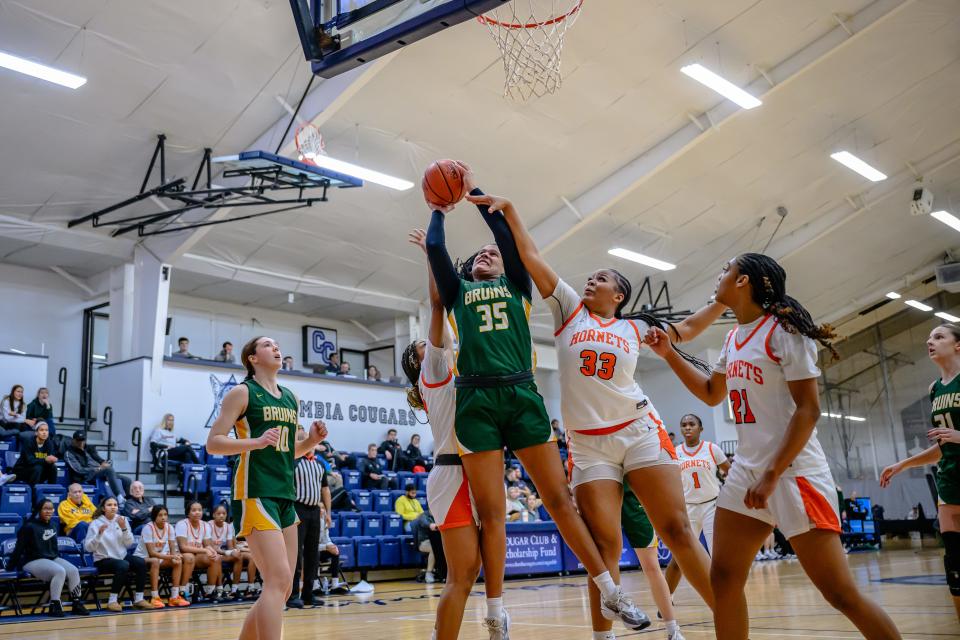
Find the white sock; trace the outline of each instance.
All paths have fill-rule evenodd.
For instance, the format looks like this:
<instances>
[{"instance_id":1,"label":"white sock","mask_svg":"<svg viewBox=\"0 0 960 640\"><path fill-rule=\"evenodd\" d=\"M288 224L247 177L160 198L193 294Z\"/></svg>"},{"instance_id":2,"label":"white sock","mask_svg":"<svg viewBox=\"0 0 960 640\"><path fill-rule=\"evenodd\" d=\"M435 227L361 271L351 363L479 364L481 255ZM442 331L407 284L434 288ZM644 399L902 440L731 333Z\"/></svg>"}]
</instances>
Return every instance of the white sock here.
<instances>
[{"instance_id":1,"label":"white sock","mask_svg":"<svg viewBox=\"0 0 960 640\"><path fill-rule=\"evenodd\" d=\"M214 585L205 585L203 588L204 593L208 595L212 593L214 589Z\"/></svg>"},{"instance_id":2,"label":"white sock","mask_svg":"<svg viewBox=\"0 0 960 640\"><path fill-rule=\"evenodd\" d=\"M230 593L234 593L237 592L238 588L238 585L235 583L231 585Z\"/></svg>"},{"instance_id":3,"label":"white sock","mask_svg":"<svg viewBox=\"0 0 960 640\"><path fill-rule=\"evenodd\" d=\"M607 599L611 598L616 594L618 587L613 580L608 570L592 579L601 592L602 598Z\"/></svg>"},{"instance_id":4,"label":"white sock","mask_svg":"<svg viewBox=\"0 0 960 640\"><path fill-rule=\"evenodd\" d=\"M172 599L176 599L179 595L179 588L175 586L171 586L171 597Z\"/></svg>"},{"instance_id":5,"label":"white sock","mask_svg":"<svg viewBox=\"0 0 960 640\"><path fill-rule=\"evenodd\" d=\"M159 591L155 590L154 589L151 593L153 598L159 599Z\"/></svg>"},{"instance_id":6,"label":"white sock","mask_svg":"<svg viewBox=\"0 0 960 640\"><path fill-rule=\"evenodd\" d=\"M118 599L118 594L114 593L110 593L109 595L108 604L110 604L117 603Z\"/></svg>"},{"instance_id":7,"label":"white sock","mask_svg":"<svg viewBox=\"0 0 960 640\"><path fill-rule=\"evenodd\" d=\"M668 635L676 633L679 629L679 623L675 620L668 620L670 621L665 621L665 625Z\"/></svg>"},{"instance_id":8,"label":"white sock","mask_svg":"<svg viewBox=\"0 0 960 640\"><path fill-rule=\"evenodd\" d=\"M608 631L593 631L592 636L594 640L616 640L616 636L614 630Z\"/></svg>"},{"instance_id":9,"label":"white sock","mask_svg":"<svg viewBox=\"0 0 960 640\"><path fill-rule=\"evenodd\" d=\"M502 596L497 598L486 598L487 612L487 619L500 619L502 614L503 602Z\"/></svg>"},{"instance_id":10,"label":"white sock","mask_svg":"<svg viewBox=\"0 0 960 640\"><path fill-rule=\"evenodd\" d=\"M141 592L135 592L134 596L134 600L135 602L139 602L143 600L145 595Z\"/></svg>"}]
</instances>

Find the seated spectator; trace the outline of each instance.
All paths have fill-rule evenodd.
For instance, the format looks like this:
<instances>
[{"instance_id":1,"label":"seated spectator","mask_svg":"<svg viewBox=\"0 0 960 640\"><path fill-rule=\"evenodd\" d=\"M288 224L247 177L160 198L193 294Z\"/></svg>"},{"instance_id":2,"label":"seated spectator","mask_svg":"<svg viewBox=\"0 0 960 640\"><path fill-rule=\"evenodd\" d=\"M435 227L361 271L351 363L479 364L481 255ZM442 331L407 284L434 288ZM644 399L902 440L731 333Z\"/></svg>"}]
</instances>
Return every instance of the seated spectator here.
<instances>
[{"instance_id":1,"label":"seated spectator","mask_svg":"<svg viewBox=\"0 0 960 640\"><path fill-rule=\"evenodd\" d=\"M124 517L128 519L134 534L139 534L143 526L150 522L151 511L155 503L150 498L145 496L145 488L142 482L138 481L134 481L130 487L130 493L124 503L122 510Z\"/></svg>"},{"instance_id":2,"label":"seated spectator","mask_svg":"<svg viewBox=\"0 0 960 640\"><path fill-rule=\"evenodd\" d=\"M413 529L416 541L417 547L420 552L428 554L426 569L424 579L426 583L431 583L436 582L436 576L434 575L437 559L437 553L442 553L442 545L434 545L431 538L436 539L439 533L438 527L435 522L432 516L429 512L422 512L414 522Z\"/></svg>"},{"instance_id":3,"label":"seated spectator","mask_svg":"<svg viewBox=\"0 0 960 640\"><path fill-rule=\"evenodd\" d=\"M145 560L149 568L152 594L151 605L156 609L165 608L159 596L159 573L162 568L171 570L171 595L167 602L169 606L183 607L190 606L190 602L180 595L180 590L191 580L193 569L193 556L185 557L178 550L173 527L168 524L168 511L164 505L155 505L151 511L151 521L142 529L140 541L134 553Z\"/></svg>"},{"instance_id":4,"label":"seated spectator","mask_svg":"<svg viewBox=\"0 0 960 640\"><path fill-rule=\"evenodd\" d=\"M412 467L405 458L402 447L398 440L398 433L396 429L389 429L387 433L387 438L378 448L378 453L383 455L386 459L388 468L393 471L408 470Z\"/></svg>"},{"instance_id":5,"label":"seated spectator","mask_svg":"<svg viewBox=\"0 0 960 640\"><path fill-rule=\"evenodd\" d=\"M377 367L372 365L367 368L366 377L367 381L376 381L378 382L382 381L382 377Z\"/></svg>"},{"instance_id":6,"label":"seated spectator","mask_svg":"<svg viewBox=\"0 0 960 640\"><path fill-rule=\"evenodd\" d=\"M521 517L521 520L528 522L537 522L541 520L539 511L539 507L542 506L542 501L534 493L523 500L526 515Z\"/></svg>"},{"instance_id":7,"label":"seated spectator","mask_svg":"<svg viewBox=\"0 0 960 640\"><path fill-rule=\"evenodd\" d=\"M212 359L215 361L234 364L236 363L236 358L233 352L233 344L227 340L222 346L222 350Z\"/></svg>"},{"instance_id":8,"label":"seated spectator","mask_svg":"<svg viewBox=\"0 0 960 640\"><path fill-rule=\"evenodd\" d=\"M15 384L11 389L10 394L4 397L0 403L0 437L15 435L30 428L26 421L23 385Z\"/></svg>"},{"instance_id":9,"label":"seated spectator","mask_svg":"<svg viewBox=\"0 0 960 640\"><path fill-rule=\"evenodd\" d=\"M513 466L506 470L505 475L505 484L507 488L512 487L516 487L524 497L531 495L532 491L526 483L522 480L519 467Z\"/></svg>"},{"instance_id":10,"label":"seated spectator","mask_svg":"<svg viewBox=\"0 0 960 640\"><path fill-rule=\"evenodd\" d=\"M135 584L134 601L133 606L137 609L151 609L155 608L143 597L146 575L146 563L144 559L128 553L126 549L134 543L134 537L128 521L118 513L118 501L112 497L105 497L101 501L83 542L85 551L93 554L94 564L100 574L113 574L107 610L120 613L124 608L117 598L126 585L129 574L133 573Z\"/></svg>"},{"instance_id":11,"label":"seated spectator","mask_svg":"<svg viewBox=\"0 0 960 640\"><path fill-rule=\"evenodd\" d=\"M55 510L52 501L44 499L37 503L31 517L19 530L14 550L8 566L8 570L24 570L42 582L49 582L50 600L47 615L53 617L63 617L64 613L61 601L62 588L66 582L73 601L72 614L84 616L89 615L81 600L81 583L78 569L74 565L59 557L57 534L56 528L51 522Z\"/></svg>"},{"instance_id":12,"label":"seated spectator","mask_svg":"<svg viewBox=\"0 0 960 640\"><path fill-rule=\"evenodd\" d=\"M81 543L85 538L89 524L93 519L93 515L96 510L91 500L84 492L80 484L74 483L68 486L68 495L59 505L57 511L65 534Z\"/></svg>"},{"instance_id":13,"label":"seated spectator","mask_svg":"<svg viewBox=\"0 0 960 640\"><path fill-rule=\"evenodd\" d=\"M20 441L20 454L13 468L14 475L22 481L32 486L40 483L53 484L57 482L57 470L55 465L58 460L54 453L52 440L49 435L47 422L41 421L36 424L34 434L23 434ZM0 485L4 484L4 476L0 476Z\"/></svg>"},{"instance_id":14,"label":"seated spectator","mask_svg":"<svg viewBox=\"0 0 960 640\"><path fill-rule=\"evenodd\" d=\"M361 475L361 485L363 489L386 489L390 488L390 481L384 474L377 457L378 452L376 444L371 443L368 447L368 456L358 461L358 469Z\"/></svg>"},{"instance_id":15,"label":"seated spectator","mask_svg":"<svg viewBox=\"0 0 960 640\"><path fill-rule=\"evenodd\" d=\"M323 449L323 457L332 464L334 468L341 469L352 469L356 467L356 461L348 454L339 451L327 440L323 440L318 447Z\"/></svg>"},{"instance_id":16,"label":"seated spectator","mask_svg":"<svg viewBox=\"0 0 960 640\"><path fill-rule=\"evenodd\" d=\"M319 563L330 561L329 571L331 578L330 588L334 589L340 586L340 567L339 548L332 541L329 532L330 516L322 503L320 507L321 513L320 533L319 546Z\"/></svg>"},{"instance_id":17,"label":"seated spectator","mask_svg":"<svg viewBox=\"0 0 960 640\"><path fill-rule=\"evenodd\" d=\"M507 490L506 505L507 522L512 522L521 521L524 513L527 509L518 487L514 486L510 486Z\"/></svg>"},{"instance_id":18,"label":"seated spectator","mask_svg":"<svg viewBox=\"0 0 960 640\"><path fill-rule=\"evenodd\" d=\"M209 537L213 547L218 553L220 562L231 566L233 578L229 597L236 601L242 600L245 596L250 587L249 581L256 575L256 566L249 551L240 551L237 547L233 526L226 522L227 516L227 509L224 503L214 507L211 521L207 523L209 533ZM248 565L248 582L242 582L242 574L245 563ZM223 598L222 586L218 583L215 598Z\"/></svg>"},{"instance_id":19,"label":"seated spectator","mask_svg":"<svg viewBox=\"0 0 960 640\"><path fill-rule=\"evenodd\" d=\"M160 451L166 451L167 459L185 463L198 464L199 460L196 453L192 448L189 441L183 438L178 439L174 431L175 420L173 413L166 413L163 418L160 425L155 428L150 438L150 449L154 459L154 467L160 467L158 456Z\"/></svg>"},{"instance_id":20,"label":"seated spectator","mask_svg":"<svg viewBox=\"0 0 960 640\"><path fill-rule=\"evenodd\" d=\"M199 356L192 355L189 351L189 339L186 337L180 337L178 340L178 350L171 355L175 358L192 359L200 359Z\"/></svg>"},{"instance_id":21,"label":"seated spectator","mask_svg":"<svg viewBox=\"0 0 960 640\"><path fill-rule=\"evenodd\" d=\"M282 370L287 371L294 371L294 358L291 356L285 356L282 361Z\"/></svg>"},{"instance_id":22,"label":"seated spectator","mask_svg":"<svg viewBox=\"0 0 960 640\"><path fill-rule=\"evenodd\" d=\"M87 445L85 431L78 431L73 434L71 446L67 450L65 457L68 479L72 482L88 484L95 484L97 480L105 480L108 488L122 505L132 481L125 476L117 474L113 468L111 462L103 459L92 445Z\"/></svg>"},{"instance_id":23,"label":"seated spectator","mask_svg":"<svg viewBox=\"0 0 960 640\"><path fill-rule=\"evenodd\" d=\"M326 367L325 372L327 373L339 375L340 373L340 361L338 353L334 353L329 356L329 363Z\"/></svg>"},{"instance_id":24,"label":"seated spectator","mask_svg":"<svg viewBox=\"0 0 960 640\"><path fill-rule=\"evenodd\" d=\"M410 468L417 466L423 467L425 471L427 466L427 462L420 449L420 444L421 438L419 434L413 434L408 445L408 446L404 452L404 456Z\"/></svg>"},{"instance_id":25,"label":"seated spectator","mask_svg":"<svg viewBox=\"0 0 960 640\"><path fill-rule=\"evenodd\" d=\"M37 397L27 405L26 412L26 423L35 429L37 422L41 421L46 422L51 437L56 435L55 421L54 421L52 404L49 399L49 390L45 387L38 388Z\"/></svg>"},{"instance_id":26,"label":"seated spectator","mask_svg":"<svg viewBox=\"0 0 960 640\"><path fill-rule=\"evenodd\" d=\"M343 362L339 365L339 369L337 373L338 376L355 378L357 376L351 375L351 366L349 362Z\"/></svg>"},{"instance_id":27,"label":"seated spectator","mask_svg":"<svg viewBox=\"0 0 960 640\"><path fill-rule=\"evenodd\" d=\"M404 523L404 532L411 533L413 524L423 512L422 504L417 500L417 486L411 482L405 485L405 494L397 498L395 502L395 512L402 516Z\"/></svg>"},{"instance_id":28,"label":"seated spectator","mask_svg":"<svg viewBox=\"0 0 960 640\"><path fill-rule=\"evenodd\" d=\"M187 517L176 524L175 531L177 547L184 557L185 561L190 556L194 557L192 563L197 570L207 570L207 581L203 588L203 595L205 600L212 602L218 601L215 591L216 585L220 584L222 568L218 552L214 547L207 525L203 520L203 505L198 501L189 501L186 507Z\"/></svg>"}]
</instances>

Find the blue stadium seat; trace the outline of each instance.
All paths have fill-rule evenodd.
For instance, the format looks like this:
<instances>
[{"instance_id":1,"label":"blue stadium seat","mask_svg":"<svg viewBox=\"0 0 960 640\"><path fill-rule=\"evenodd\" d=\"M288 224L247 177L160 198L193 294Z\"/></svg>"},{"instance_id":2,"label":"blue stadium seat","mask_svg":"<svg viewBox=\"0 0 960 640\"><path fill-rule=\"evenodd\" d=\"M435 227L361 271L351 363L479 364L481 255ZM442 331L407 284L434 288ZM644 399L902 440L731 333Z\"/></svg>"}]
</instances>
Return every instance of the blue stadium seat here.
<instances>
[{"instance_id":1,"label":"blue stadium seat","mask_svg":"<svg viewBox=\"0 0 960 640\"><path fill-rule=\"evenodd\" d=\"M425 512L428 508L428 504L425 490L417 491L417 499L420 503Z\"/></svg>"},{"instance_id":2,"label":"blue stadium seat","mask_svg":"<svg viewBox=\"0 0 960 640\"><path fill-rule=\"evenodd\" d=\"M389 465L384 455L378 455L377 458L376 458L380 465L381 469L387 470L389 467Z\"/></svg>"},{"instance_id":3,"label":"blue stadium seat","mask_svg":"<svg viewBox=\"0 0 960 640\"><path fill-rule=\"evenodd\" d=\"M210 465L215 465L230 466L229 461L227 456L209 454L204 447L203 449L203 460L205 464Z\"/></svg>"},{"instance_id":4,"label":"blue stadium seat","mask_svg":"<svg viewBox=\"0 0 960 640\"><path fill-rule=\"evenodd\" d=\"M397 488L403 490L408 482L412 482L416 484L415 474L413 472L405 471L397 472Z\"/></svg>"},{"instance_id":5,"label":"blue stadium seat","mask_svg":"<svg viewBox=\"0 0 960 640\"><path fill-rule=\"evenodd\" d=\"M351 569L356 567L356 556L354 540L346 537L337 537L330 540L339 547L340 557L340 567L346 569Z\"/></svg>"},{"instance_id":6,"label":"blue stadium seat","mask_svg":"<svg viewBox=\"0 0 960 640\"><path fill-rule=\"evenodd\" d=\"M361 535L363 524L363 519L360 513L351 512L341 514L340 525L341 535L348 538L352 538Z\"/></svg>"},{"instance_id":7,"label":"blue stadium seat","mask_svg":"<svg viewBox=\"0 0 960 640\"><path fill-rule=\"evenodd\" d=\"M201 444L193 443L189 445L193 449L197 456L199 464L206 464L206 455L205 448Z\"/></svg>"},{"instance_id":8,"label":"blue stadium seat","mask_svg":"<svg viewBox=\"0 0 960 640\"><path fill-rule=\"evenodd\" d=\"M373 512L364 512L360 514L363 520L362 529L362 536L369 537L373 537L383 535L384 530L382 514Z\"/></svg>"},{"instance_id":9,"label":"blue stadium seat","mask_svg":"<svg viewBox=\"0 0 960 640\"><path fill-rule=\"evenodd\" d=\"M15 464L20 454L15 450L7 450L3 452L4 460L4 468L11 469Z\"/></svg>"},{"instance_id":10,"label":"blue stadium seat","mask_svg":"<svg viewBox=\"0 0 960 640\"><path fill-rule=\"evenodd\" d=\"M419 567L422 563L422 555L416 544L415 537L411 535L399 535L401 550L401 557L402 565L408 567Z\"/></svg>"},{"instance_id":11,"label":"blue stadium seat","mask_svg":"<svg viewBox=\"0 0 960 640\"><path fill-rule=\"evenodd\" d=\"M67 493L65 488L58 484L38 484L34 486L34 504L42 498L50 499L56 508L62 500L66 499Z\"/></svg>"},{"instance_id":12,"label":"blue stadium seat","mask_svg":"<svg viewBox=\"0 0 960 640\"><path fill-rule=\"evenodd\" d=\"M78 568L81 578L97 574L97 569L92 566L87 564L84 552L81 544L77 542L72 538L65 536L58 536L58 552L61 558L69 562Z\"/></svg>"},{"instance_id":13,"label":"blue stadium seat","mask_svg":"<svg viewBox=\"0 0 960 640\"><path fill-rule=\"evenodd\" d=\"M342 479L343 477L344 488L348 491L355 490L359 490L361 487L360 472L352 469L341 470Z\"/></svg>"},{"instance_id":14,"label":"blue stadium seat","mask_svg":"<svg viewBox=\"0 0 960 640\"><path fill-rule=\"evenodd\" d=\"M545 507L542 505L538 508L538 512L540 516L541 521L553 521L549 513Z\"/></svg>"},{"instance_id":15,"label":"blue stadium seat","mask_svg":"<svg viewBox=\"0 0 960 640\"><path fill-rule=\"evenodd\" d=\"M11 538L15 539L22 523L22 519L20 515L12 513L0 513L0 541L6 540Z\"/></svg>"},{"instance_id":16,"label":"blue stadium seat","mask_svg":"<svg viewBox=\"0 0 960 640\"><path fill-rule=\"evenodd\" d=\"M362 536L353 539L356 546L356 565L360 568L373 568L379 566L379 544L376 537Z\"/></svg>"},{"instance_id":17,"label":"blue stadium seat","mask_svg":"<svg viewBox=\"0 0 960 640\"><path fill-rule=\"evenodd\" d=\"M394 508L394 501L391 497L391 491L387 490L376 490L371 492L373 500L373 506L372 510L378 512L392 512Z\"/></svg>"},{"instance_id":18,"label":"blue stadium seat","mask_svg":"<svg viewBox=\"0 0 960 640\"><path fill-rule=\"evenodd\" d=\"M0 513L10 513L17 514L21 516L27 516L31 513L33 504L31 487L25 484L17 483L4 485L0 491Z\"/></svg>"},{"instance_id":19,"label":"blue stadium seat","mask_svg":"<svg viewBox=\"0 0 960 640\"><path fill-rule=\"evenodd\" d=\"M383 567L397 567L401 565L401 546L399 536L380 535L378 538L380 560L379 565Z\"/></svg>"},{"instance_id":20,"label":"blue stadium seat","mask_svg":"<svg viewBox=\"0 0 960 640\"><path fill-rule=\"evenodd\" d=\"M371 492L367 490L358 489L350 491L350 495L357 507L361 511L373 511L373 500Z\"/></svg>"},{"instance_id":21,"label":"blue stadium seat","mask_svg":"<svg viewBox=\"0 0 960 640\"><path fill-rule=\"evenodd\" d=\"M223 503L227 507L228 516L231 516L232 504L232 490L229 488L219 488L211 490L211 497L209 506L211 511L217 506Z\"/></svg>"},{"instance_id":22,"label":"blue stadium seat","mask_svg":"<svg viewBox=\"0 0 960 640\"><path fill-rule=\"evenodd\" d=\"M68 485L68 478L66 470L66 465L64 461L59 461L54 464L57 470L56 479L57 483L65 487Z\"/></svg>"},{"instance_id":23,"label":"blue stadium seat","mask_svg":"<svg viewBox=\"0 0 960 640\"><path fill-rule=\"evenodd\" d=\"M207 489L206 482L206 466L199 464L183 464L181 467L181 491L186 494L196 494L205 493Z\"/></svg>"},{"instance_id":24,"label":"blue stadium seat","mask_svg":"<svg viewBox=\"0 0 960 640\"><path fill-rule=\"evenodd\" d=\"M424 472L415 474L417 487L418 491L426 491L427 481L429 474Z\"/></svg>"},{"instance_id":25,"label":"blue stadium seat","mask_svg":"<svg viewBox=\"0 0 960 640\"><path fill-rule=\"evenodd\" d=\"M95 506L99 505L99 500L101 496L100 491L97 486L93 485L85 484L81 484L83 491L88 497Z\"/></svg>"},{"instance_id":26,"label":"blue stadium seat","mask_svg":"<svg viewBox=\"0 0 960 640\"><path fill-rule=\"evenodd\" d=\"M398 536L403 534L403 528L404 520L398 513L383 513L384 535L391 535Z\"/></svg>"},{"instance_id":27,"label":"blue stadium seat","mask_svg":"<svg viewBox=\"0 0 960 640\"><path fill-rule=\"evenodd\" d=\"M389 480L389 486L395 486L399 488L399 486L397 483L397 472L393 471L386 470L383 475Z\"/></svg>"},{"instance_id":28,"label":"blue stadium seat","mask_svg":"<svg viewBox=\"0 0 960 640\"><path fill-rule=\"evenodd\" d=\"M0 439L0 452L13 451L18 451L19 443L19 439L15 436L8 436Z\"/></svg>"},{"instance_id":29,"label":"blue stadium seat","mask_svg":"<svg viewBox=\"0 0 960 640\"><path fill-rule=\"evenodd\" d=\"M206 467L207 476L206 480L207 486L210 490L230 487L231 476L229 467L225 465L213 465L207 464Z\"/></svg>"},{"instance_id":30,"label":"blue stadium seat","mask_svg":"<svg viewBox=\"0 0 960 640\"><path fill-rule=\"evenodd\" d=\"M332 513L331 516L331 525L328 529L329 536L332 538L341 536L340 521L340 513Z\"/></svg>"}]
</instances>

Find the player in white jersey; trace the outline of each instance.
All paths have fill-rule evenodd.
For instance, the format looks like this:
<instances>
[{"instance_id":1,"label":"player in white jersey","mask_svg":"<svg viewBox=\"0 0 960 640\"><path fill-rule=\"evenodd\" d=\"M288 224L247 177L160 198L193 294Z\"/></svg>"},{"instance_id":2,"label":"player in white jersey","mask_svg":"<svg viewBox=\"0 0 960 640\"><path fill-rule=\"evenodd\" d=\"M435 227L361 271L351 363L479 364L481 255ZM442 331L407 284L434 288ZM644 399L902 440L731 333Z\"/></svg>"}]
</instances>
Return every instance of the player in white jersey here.
<instances>
[{"instance_id":1,"label":"player in white jersey","mask_svg":"<svg viewBox=\"0 0 960 640\"><path fill-rule=\"evenodd\" d=\"M715 406L729 396L738 434L738 447L731 470L718 498L711 577L715 597L714 618L718 639L746 640L750 629L744 587L756 552L776 522L793 547L805 571L829 603L844 614L869 640L900 638L898 630L881 608L860 593L850 572L838 534L840 530L836 489L814 429L820 415L816 340L836 355L829 341L834 336L829 326L816 326L806 308L785 293L786 272L771 257L746 252L725 265L717 285L716 300L732 309L739 325L727 334L718 362L709 378L675 354L664 331L654 328L647 336L647 345L664 358L688 389L704 402Z\"/></svg>"},{"instance_id":2,"label":"player in white jersey","mask_svg":"<svg viewBox=\"0 0 960 640\"><path fill-rule=\"evenodd\" d=\"M456 391L448 351L444 346L446 334L446 314L431 272L428 267L431 316L427 341L414 341L405 350L401 359L402 368L413 386L408 390L408 402L412 408L427 411L434 442L435 465L428 476L427 487L428 505L440 531L448 567L447 579L438 605L433 640L457 640L467 599L478 576L482 560L479 521L459 455L454 423L456 407ZM486 621L491 640L509 640L509 616L502 605L503 566L493 567L485 565L485 587L489 609L491 599L500 616ZM418 229L410 232L410 242L425 250L425 231ZM486 535L497 535L492 531Z\"/></svg>"},{"instance_id":3,"label":"player in white jersey","mask_svg":"<svg viewBox=\"0 0 960 640\"><path fill-rule=\"evenodd\" d=\"M686 414L681 418L680 431L684 441L677 451L680 467L687 513L695 535L699 537L702 532L709 551L713 544L714 519L720 488L720 475L727 475L731 465L726 456L718 445L701 439L703 428L701 419L696 414ZM676 590L682 573L676 563L672 559L666 570L666 580L672 593Z\"/></svg>"},{"instance_id":4,"label":"player in white jersey","mask_svg":"<svg viewBox=\"0 0 960 640\"><path fill-rule=\"evenodd\" d=\"M553 313L561 384L561 409L573 459L572 481L577 504L614 583L619 583L618 564L622 542L620 514L622 487L625 478L644 507L654 527L680 563L693 586L711 607L713 603L708 576L709 558L693 534L683 505L682 490L675 452L657 412L634 378L645 331L661 322L646 314L630 320L620 315L631 294L630 282L614 269L601 269L588 277L582 297L545 263L510 201L495 196L469 197L473 203L488 205L491 212L502 211L512 231L523 263ZM619 588L610 596L599 582L589 582L594 638L600 640L613 637L609 621L617 618L613 611L637 611L629 628L642 629L651 622ZM713 303L673 328L676 339L689 339L699 334L723 312L723 306ZM667 630L669 639L681 637L674 620Z\"/></svg>"}]
</instances>

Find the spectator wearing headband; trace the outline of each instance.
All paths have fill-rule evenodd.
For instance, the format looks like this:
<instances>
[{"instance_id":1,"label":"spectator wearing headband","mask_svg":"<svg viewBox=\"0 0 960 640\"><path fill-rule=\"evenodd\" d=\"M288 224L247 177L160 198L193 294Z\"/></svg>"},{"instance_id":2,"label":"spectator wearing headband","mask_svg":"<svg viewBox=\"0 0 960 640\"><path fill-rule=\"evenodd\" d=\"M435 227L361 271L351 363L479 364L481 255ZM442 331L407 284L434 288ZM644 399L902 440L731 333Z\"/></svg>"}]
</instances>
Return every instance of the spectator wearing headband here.
<instances>
[{"instance_id":1,"label":"spectator wearing headband","mask_svg":"<svg viewBox=\"0 0 960 640\"><path fill-rule=\"evenodd\" d=\"M14 477L32 486L40 483L55 484L57 477L56 463L59 459L55 456L52 440L49 435L47 422L41 421L36 424L32 437L25 433L21 440L19 457L13 467ZM4 484L4 476L0 476L0 484Z\"/></svg>"}]
</instances>

